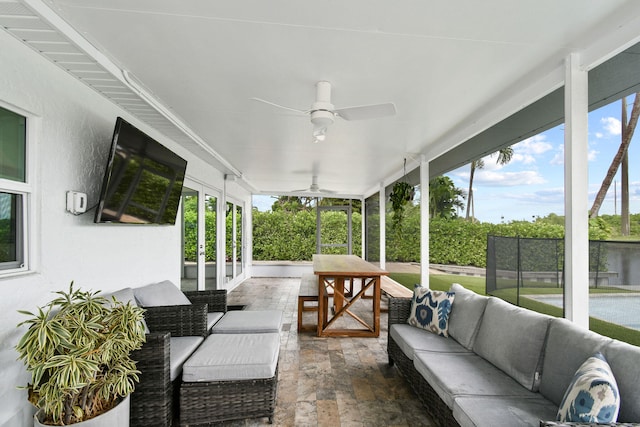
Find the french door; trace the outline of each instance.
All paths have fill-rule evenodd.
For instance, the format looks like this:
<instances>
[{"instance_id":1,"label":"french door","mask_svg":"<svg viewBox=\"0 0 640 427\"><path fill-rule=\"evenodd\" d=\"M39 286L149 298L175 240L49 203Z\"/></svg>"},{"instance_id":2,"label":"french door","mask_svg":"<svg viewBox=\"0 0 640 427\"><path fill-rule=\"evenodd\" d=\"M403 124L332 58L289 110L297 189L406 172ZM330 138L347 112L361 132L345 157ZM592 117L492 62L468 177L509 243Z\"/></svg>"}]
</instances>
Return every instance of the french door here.
<instances>
[{"instance_id":1,"label":"french door","mask_svg":"<svg viewBox=\"0 0 640 427\"><path fill-rule=\"evenodd\" d=\"M245 231L244 204L229 198L226 203L226 219L225 217L226 241L225 249L226 255L225 278L227 283L236 281L242 277L244 271L245 253Z\"/></svg>"},{"instance_id":2,"label":"french door","mask_svg":"<svg viewBox=\"0 0 640 427\"><path fill-rule=\"evenodd\" d=\"M199 290L218 289L219 266L218 261L219 245L218 226L220 191L186 179L182 194L181 212L182 216L182 237L181 290Z\"/></svg>"}]
</instances>

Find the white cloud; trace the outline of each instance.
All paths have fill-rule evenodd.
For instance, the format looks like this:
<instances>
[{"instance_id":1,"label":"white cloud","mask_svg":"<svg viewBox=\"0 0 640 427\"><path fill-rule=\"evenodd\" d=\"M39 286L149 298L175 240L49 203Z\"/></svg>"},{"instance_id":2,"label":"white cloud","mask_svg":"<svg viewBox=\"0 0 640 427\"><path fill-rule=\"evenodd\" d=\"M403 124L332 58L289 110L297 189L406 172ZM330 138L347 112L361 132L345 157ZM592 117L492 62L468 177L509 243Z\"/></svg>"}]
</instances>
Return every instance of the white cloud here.
<instances>
[{"instance_id":1,"label":"white cloud","mask_svg":"<svg viewBox=\"0 0 640 427\"><path fill-rule=\"evenodd\" d=\"M564 165L564 145L562 144L557 147L554 157L548 162L552 165ZM590 149L588 153L588 162L592 162L596 161L599 151L594 149Z\"/></svg>"},{"instance_id":2,"label":"white cloud","mask_svg":"<svg viewBox=\"0 0 640 427\"><path fill-rule=\"evenodd\" d=\"M547 136L544 134L538 134L513 145L513 156L510 163L517 164L530 165L536 163L536 160L545 153L553 149L553 145L547 140ZM492 163L496 163L494 159ZM491 168L493 169L500 169L499 168Z\"/></svg>"},{"instance_id":3,"label":"white cloud","mask_svg":"<svg viewBox=\"0 0 640 427\"><path fill-rule=\"evenodd\" d=\"M605 117L600 120L606 133L611 136L620 135L622 127L621 122L619 119L612 117Z\"/></svg>"},{"instance_id":4,"label":"white cloud","mask_svg":"<svg viewBox=\"0 0 640 427\"><path fill-rule=\"evenodd\" d=\"M532 156L538 156L543 154L548 151L553 149L553 145L547 141L547 136L544 134L539 134L524 140L517 144L513 145L514 152L523 156L523 157Z\"/></svg>"},{"instance_id":5,"label":"white cloud","mask_svg":"<svg viewBox=\"0 0 640 427\"><path fill-rule=\"evenodd\" d=\"M549 163L552 165L563 165L564 163L564 145L562 144L560 145L559 145L554 156Z\"/></svg>"},{"instance_id":6,"label":"white cloud","mask_svg":"<svg viewBox=\"0 0 640 427\"><path fill-rule=\"evenodd\" d=\"M518 153L514 153L512 160L515 163L521 163L526 165L535 163L536 161L535 157L533 155L527 154Z\"/></svg>"},{"instance_id":7,"label":"white cloud","mask_svg":"<svg viewBox=\"0 0 640 427\"><path fill-rule=\"evenodd\" d=\"M543 204L563 202L564 198L564 191L563 187L556 187L554 188L549 188L531 193L515 193L505 194L505 197L524 203L539 204L545 203Z\"/></svg>"},{"instance_id":8,"label":"white cloud","mask_svg":"<svg viewBox=\"0 0 640 427\"><path fill-rule=\"evenodd\" d=\"M476 184L480 185L508 187L522 185L533 185L546 183L546 180L536 171L504 172L499 172L484 170L485 169L478 171L474 181L474 188Z\"/></svg>"}]
</instances>

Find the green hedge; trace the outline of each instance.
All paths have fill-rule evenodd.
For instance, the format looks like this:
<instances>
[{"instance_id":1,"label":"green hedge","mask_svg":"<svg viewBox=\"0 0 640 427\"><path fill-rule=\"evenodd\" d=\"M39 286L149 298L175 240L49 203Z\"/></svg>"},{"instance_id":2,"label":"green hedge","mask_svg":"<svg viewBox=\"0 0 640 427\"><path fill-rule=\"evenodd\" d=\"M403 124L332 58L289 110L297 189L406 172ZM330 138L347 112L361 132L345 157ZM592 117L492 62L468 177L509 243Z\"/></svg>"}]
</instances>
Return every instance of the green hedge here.
<instances>
[{"instance_id":1,"label":"green hedge","mask_svg":"<svg viewBox=\"0 0 640 427\"><path fill-rule=\"evenodd\" d=\"M498 224L471 222L460 219L447 219L435 218L430 220L430 263L468 265L480 267L486 267L486 255L487 235L533 238L564 238L564 228L556 219L552 220L539 219L534 222L520 221ZM253 256L255 260L310 260L315 250L315 211L301 211L294 213L281 211L271 212L261 212L253 210ZM408 206L401 230L391 226L392 215L387 215L386 260L392 262L420 262L420 206ZM346 229L343 212L323 212L323 238L324 242L343 243L346 238ZM608 225L599 218L590 222L589 238L595 240L603 240L608 238L610 230ZM361 215L354 212L353 219L354 253L359 255L362 240L360 231ZM373 224L378 224L378 216L374 215L370 219ZM332 253L342 253L340 249L335 249Z\"/></svg>"},{"instance_id":2,"label":"green hedge","mask_svg":"<svg viewBox=\"0 0 640 427\"><path fill-rule=\"evenodd\" d=\"M316 251L316 216L315 211L301 211L294 213L285 211L261 212L253 210L253 260L311 260L312 256ZM322 213L323 233L323 243L346 243L347 230L344 213L327 211ZM359 254L361 250L361 216L358 212L352 215L353 245L353 253ZM346 253L345 249L337 248L326 249L325 253Z\"/></svg>"}]
</instances>

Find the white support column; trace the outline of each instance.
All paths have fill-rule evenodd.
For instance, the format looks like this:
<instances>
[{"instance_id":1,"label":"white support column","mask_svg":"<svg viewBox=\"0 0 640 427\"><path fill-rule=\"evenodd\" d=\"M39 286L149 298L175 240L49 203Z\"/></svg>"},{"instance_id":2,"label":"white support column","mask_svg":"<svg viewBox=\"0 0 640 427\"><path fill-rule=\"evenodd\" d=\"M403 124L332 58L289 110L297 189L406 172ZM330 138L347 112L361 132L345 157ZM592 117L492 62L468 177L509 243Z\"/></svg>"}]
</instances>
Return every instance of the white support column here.
<instances>
[{"instance_id":1,"label":"white support column","mask_svg":"<svg viewBox=\"0 0 640 427\"><path fill-rule=\"evenodd\" d=\"M385 269L386 267L386 207L385 186L383 181L380 185L379 196L379 200L380 236L380 268Z\"/></svg>"},{"instance_id":2,"label":"white support column","mask_svg":"<svg viewBox=\"0 0 640 427\"><path fill-rule=\"evenodd\" d=\"M429 286L429 220L429 164L424 154L421 159L420 172L420 207L421 229L420 248L421 270L421 278L420 282L422 286Z\"/></svg>"},{"instance_id":3,"label":"white support column","mask_svg":"<svg viewBox=\"0 0 640 427\"><path fill-rule=\"evenodd\" d=\"M572 53L566 58L565 67L565 131L564 152L565 222L565 317L582 327L589 329L589 318L588 211L588 74L580 64L580 54Z\"/></svg>"}]
</instances>

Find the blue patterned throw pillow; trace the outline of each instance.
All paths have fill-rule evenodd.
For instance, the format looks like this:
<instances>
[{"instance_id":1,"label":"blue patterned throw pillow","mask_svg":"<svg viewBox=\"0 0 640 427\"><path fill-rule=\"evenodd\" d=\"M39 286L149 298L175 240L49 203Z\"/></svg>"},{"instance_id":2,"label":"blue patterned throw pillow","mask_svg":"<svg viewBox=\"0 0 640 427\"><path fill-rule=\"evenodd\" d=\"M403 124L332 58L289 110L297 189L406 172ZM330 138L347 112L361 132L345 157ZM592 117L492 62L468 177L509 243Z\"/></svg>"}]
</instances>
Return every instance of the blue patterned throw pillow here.
<instances>
[{"instance_id":1,"label":"blue patterned throw pillow","mask_svg":"<svg viewBox=\"0 0 640 427\"><path fill-rule=\"evenodd\" d=\"M564 422L582 422L597 423L616 422L618 415L620 403L618 386L610 367L601 353L597 353L585 361L577 371L564 396L558 411L557 420Z\"/></svg>"},{"instance_id":2,"label":"blue patterned throw pillow","mask_svg":"<svg viewBox=\"0 0 640 427\"><path fill-rule=\"evenodd\" d=\"M455 294L453 292L433 291L428 288L416 285L414 289L411 310L408 321L410 325L425 329L431 332L444 337L448 337L448 322Z\"/></svg>"}]
</instances>

